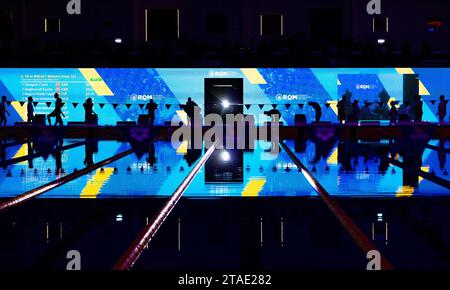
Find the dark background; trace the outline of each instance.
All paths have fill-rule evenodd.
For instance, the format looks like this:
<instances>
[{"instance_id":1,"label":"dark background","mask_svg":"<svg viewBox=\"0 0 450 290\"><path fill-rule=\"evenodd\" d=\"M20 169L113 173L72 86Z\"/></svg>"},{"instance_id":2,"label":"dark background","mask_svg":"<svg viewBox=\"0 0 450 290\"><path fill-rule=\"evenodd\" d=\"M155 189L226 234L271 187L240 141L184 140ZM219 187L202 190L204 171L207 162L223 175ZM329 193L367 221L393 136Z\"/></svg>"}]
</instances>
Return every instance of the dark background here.
<instances>
[{"instance_id":1,"label":"dark background","mask_svg":"<svg viewBox=\"0 0 450 290\"><path fill-rule=\"evenodd\" d=\"M449 20L450 2L442 0L414 0L382 1L382 15L369 15L366 11L367 0L304 0L300 1L288 0L275 1L239 0L217 1L197 0L193 1L177 0L158 1L154 0L81 0L81 15L68 15L66 11L67 0L27 0L9 1L1 0L0 5L0 65L5 66L50 66L55 65L74 66L82 64L110 66L238 66L355 66L359 65L372 66L408 65L423 66L448 66L450 43ZM122 38L122 44L115 43L115 38ZM387 42L381 45L376 42L381 38ZM47 33L44 28L44 22L47 17ZM146 8L148 18L145 22ZM385 27L388 21L389 29Z\"/></svg>"}]
</instances>

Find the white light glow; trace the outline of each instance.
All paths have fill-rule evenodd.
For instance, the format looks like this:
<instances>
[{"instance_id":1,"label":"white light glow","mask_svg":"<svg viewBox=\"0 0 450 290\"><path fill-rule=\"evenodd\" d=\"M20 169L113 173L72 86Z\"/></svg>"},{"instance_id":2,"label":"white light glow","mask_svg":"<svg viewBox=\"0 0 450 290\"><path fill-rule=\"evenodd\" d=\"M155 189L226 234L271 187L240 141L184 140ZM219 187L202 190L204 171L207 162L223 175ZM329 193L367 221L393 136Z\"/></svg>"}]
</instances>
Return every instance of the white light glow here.
<instances>
[{"instance_id":1,"label":"white light glow","mask_svg":"<svg viewBox=\"0 0 450 290\"><path fill-rule=\"evenodd\" d=\"M223 108L229 108L230 104L228 100L223 100L222 103Z\"/></svg>"},{"instance_id":2,"label":"white light glow","mask_svg":"<svg viewBox=\"0 0 450 290\"><path fill-rule=\"evenodd\" d=\"M226 162L230 160L231 158L231 157L228 151L223 151L221 154L221 159Z\"/></svg>"}]
</instances>

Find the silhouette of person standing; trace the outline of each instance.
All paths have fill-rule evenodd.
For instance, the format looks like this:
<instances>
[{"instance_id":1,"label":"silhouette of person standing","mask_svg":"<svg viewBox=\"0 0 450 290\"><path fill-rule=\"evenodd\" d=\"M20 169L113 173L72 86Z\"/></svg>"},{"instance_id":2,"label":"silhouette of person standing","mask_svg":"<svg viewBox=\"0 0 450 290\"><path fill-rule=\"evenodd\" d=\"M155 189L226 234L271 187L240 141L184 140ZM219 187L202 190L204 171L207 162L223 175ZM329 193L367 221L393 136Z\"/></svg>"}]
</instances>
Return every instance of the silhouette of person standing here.
<instances>
[{"instance_id":1,"label":"silhouette of person standing","mask_svg":"<svg viewBox=\"0 0 450 290\"><path fill-rule=\"evenodd\" d=\"M341 100L339 101L337 105L338 113L338 120L341 124L342 123L346 120L346 110L347 96L345 95L343 95Z\"/></svg>"},{"instance_id":2,"label":"silhouette of person standing","mask_svg":"<svg viewBox=\"0 0 450 290\"><path fill-rule=\"evenodd\" d=\"M59 96L59 93L55 93L54 96L54 97L56 100L55 104L55 108L47 117L50 127L51 125L51 117L55 117L55 127L58 123L61 126L63 126L62 116L65 117L65 116L62 111L62 105L63 107L62 100Z\"/></svg>"},{"instance_id":3,"label":"silhouette of person standing","mask_svg":"<svg viewBox=\"0 0 450 290\"><path fill-rule=\"evenodd\" d=\"M280 121L281 115L280 111L276 109L272 109L268 111L264 111L264 115L271 117L271 122L278 122Z\"/></svg>"},{"instance_id":4,"label":"silhouette of person standing","mask_svg":"<svg viewBox=\"0 0 450 290\"><path fill-rule=\"evenodd\" d=\"M398 111L396 107L396 103L395 101L391 101L390 103L391 107L389 115L390 117L390 124L394 124L397 123L398 117Z\"/></svg>"},{"instance_id":5,"label":"silhouette of person standing","mask_svg":"<svg viewBox=\"0 0 450 290\"><path fill-rule=\"evenodd\" d=\"M310 101L312 102L308 102L308 105L312 107L315 111L315 122L319 123L322 115L322 110L319 104L319 103Z\"/></svg>"},{"instance_id":6,"label":"silhouette of person standing","mask_svg":"<svg viewBox=\"0 0 450 290\"><path fill-rule=\"evenodd\" d=\"M443 123L447 112L447 104L449 101L450 100L445 100L445 96L443 95L440 96L440 101L438 107L438 112L439 122L442 123Z\"/></svg>"},{"instance_id":7,"label":"silhouette of person standing","mask_svg":"<svg viewBox=\"0 0 450 290\"><path fill-rule=\"evenodd\" d=\"M6 126L7 121L6 114L10 115L8 111L6 110L6 106L7 100L6 96L2 96L2 99L0 105L0 125L4 127L5 126Z\"/></svg>"},{"instance_id":8,"label":"silhouette of person standing","mask_svg":"<svg viewBox=\"0 0 450 290\"><path fill-rule=\"evenodd\" d=\"M188 117L188 121L192 126L195 113L195 108L199 106L193 101L192 101L191 97L189 97L185 105L185 109L184 109Z\"/></svg>"},{"instance_id":9,"label":"silhouette of person standing","mask_svg":"<svg viewBox=\"0 0 450 290\"><path fill-rule=\"evenodd\" d=\"M155 112L157 109L157 105L158 104L154 103L153 99L150 99L149 103L146 105L146 109L148 112L149 119L148 121L150 126L153 126L154 124L155 116Z\"/></svg>"},{"instance_id":10,"label":"silhouette of person standing","mask_svg":"<svg viewBox=\"0 0 450 290\"><path fill-rule=\"evenodd\" d=\"M415 100L414 110L415 116L415 121L420 122L422 121L423 113L423 102L421 101L421 97L420 95L416 95Z\"/></svg>"},{"instance_id":11,"label":"silhouette of person standing","mask_svg":"<svg viewBox=\"0 0 450 290\"><path fill-rule=\"evenodd\" d=\"M93 106L94 106L92 99L93 98L88 98L83 105L85 112L85 123L88 124L93 123L94 119L95 118L93 118L95 114L93 110Z\"/></svg>"},{"instance_id":12,"label":"silhouette of person standing","mask_svg":"<svg viewBox=\"0 0 450 290\"><path fill-rule=\"evenodd\" d=\"M30 95L28 98L27 109L27 123L30 124L32 123L34 116L34 108L33 99Z\"/></svg>"}]
</instances>

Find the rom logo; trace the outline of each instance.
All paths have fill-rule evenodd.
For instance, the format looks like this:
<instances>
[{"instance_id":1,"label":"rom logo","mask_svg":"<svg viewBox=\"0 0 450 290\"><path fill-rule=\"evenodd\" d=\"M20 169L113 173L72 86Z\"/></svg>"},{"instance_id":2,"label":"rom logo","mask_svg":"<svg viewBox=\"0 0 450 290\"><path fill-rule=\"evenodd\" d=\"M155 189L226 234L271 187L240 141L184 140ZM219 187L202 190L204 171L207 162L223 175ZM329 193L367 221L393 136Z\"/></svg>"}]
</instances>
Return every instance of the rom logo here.
<instances>
[{"instance_id":1,"label":"rom logo","mask_svg":"<svg viewBox=\"0 0 450 290\"><path fill-rule=\"evenodd\" d=\"M381 13L381 0L373 0L369 1L366 7L366 10L369 15L375 15L373 14L380 15Z\"/></svg>"},{"instance_id":2,"label":"rom logo","mask_svg":"<svg viewBox=\"0 0 450 290\"><path fill-rule=\"evenodd\" d=\"M81 15L81 0L71 0L67 3L66 10L69 15Z\"/></svg>"}]
</instances>

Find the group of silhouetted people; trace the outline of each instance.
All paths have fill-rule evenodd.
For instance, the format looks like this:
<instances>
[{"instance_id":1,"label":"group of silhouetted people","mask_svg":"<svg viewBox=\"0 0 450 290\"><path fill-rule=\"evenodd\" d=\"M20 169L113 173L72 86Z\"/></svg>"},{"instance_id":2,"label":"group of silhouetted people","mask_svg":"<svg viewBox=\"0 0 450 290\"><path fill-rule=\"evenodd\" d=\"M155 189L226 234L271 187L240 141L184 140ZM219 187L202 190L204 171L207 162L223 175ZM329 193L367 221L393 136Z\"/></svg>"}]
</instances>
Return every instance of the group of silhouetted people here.
<instances>
[{"instance_id":1,"label":"group of silhouetted people","mask_svg":"<svg viewBox=\"0 0 450 290\"><path fill-rule=\"evenodd\" d=\"M420 95L416 95L413 103L409 106L403 104L398 110L397 106L398 102L392 100L389 104L391 108L390 107L389 114L388 112L390 124L396 124L400 119L401 115L407 116L408 120L411 119L416 122L422 122L423 116L423 102ZM343 95L341 100L339 100L337 104L338 114L338 120L340 123L349 122L357 122L361 119L360 115L361 113L361 109L359 106L359 101L355 100L349 105L347 95ZM443 123L447 114L447 108L448 100L446 100L444 95L441 95L437 113L440 123ZM367 107L370 106L370 102L365 101L363 106Z\"/></svg>"},{"instance_id":2,"label":"group of silhouetted people","mask_svg":"<svg viewBox=\"0 0 450 290\"><path fill-rule=\"evenodd\" d=\"M338 121L342 123L347 122L358 122L360 119L361 109L359 106L359 100L355 100L349 105L347 100L347 96L343 95L341 100L339 100L337 104L338 114Z\"/></svg>"},{"instance_id":3,"label":"group of silhouetted people","mask_svg":"<svg viewBox=\"0 0 450 290\"><path fill-rule=\"evenodd\" d=\"M184 106L184 110L188 118L188 124L193 124L192 121L197 113L198 115L200 110L200 109L197 103L194 102L190 96ZM158 108L157 104L155 103L153 99L150 99L145 108L147 110L148 114L148 123L151 127L152 126L154 125L155 117L155 113Z\"/></svg>"},{"instance_id":4,"label":"group of silhouetted people","mask_svg":"<svg viewBox=\"0 0 450 290\"><path fill-rule=\"evenodd\" d=\"M392 100L389 104L390 108L388 113L390 124L396 124L402 117L406 115L416 122L421 122L423 117L423 102L420 95L417 95L409 107L406 102L397 108L398 102ZM362 110L357 99L350 104L347 94L344 94L337 104L337 118L340 123L349 122L357 122L361 120L361 116L369 108L372 103L365 101ZM65 117L62 108L64 104L58 93L54 93L55 103L55 108L51 113L47 115L47 120L50 126L52 125L52 118L56 118L54 126L63 126L63 122L62 118ZM85 112L85 124L97 124L98 115L93 111L94 104L92 98L87 98L83 105ZM188 123L192 125L192 120L199 114L200 110L199 106L189 97L183 108L188 118ZM447 115L447 105L450 100L446 100L444 95L440 95L437 114L440 123L444 122ZM7 109L7 100L6 96L2 96L0 106L0 126L4 127L7 123L7 118L10 114ZM155 113L159 106L151 99L147 104L145 108L148 113L148 125L153 126L155 121ZM27 106L27 123L32 124L35 117L33 97L29 96ZM320 122L322 115L322 111L320 103L311 101L307 103L315 110L315 122ZM264 112L264 114L270 116L277 115L281 117L280 111L273 109L274 110Z\"/></svg>"}]
</instances>

